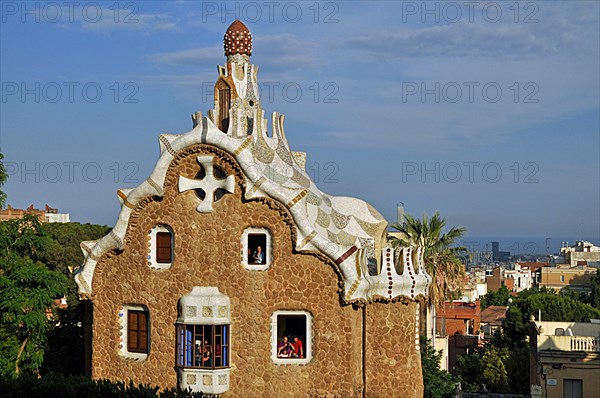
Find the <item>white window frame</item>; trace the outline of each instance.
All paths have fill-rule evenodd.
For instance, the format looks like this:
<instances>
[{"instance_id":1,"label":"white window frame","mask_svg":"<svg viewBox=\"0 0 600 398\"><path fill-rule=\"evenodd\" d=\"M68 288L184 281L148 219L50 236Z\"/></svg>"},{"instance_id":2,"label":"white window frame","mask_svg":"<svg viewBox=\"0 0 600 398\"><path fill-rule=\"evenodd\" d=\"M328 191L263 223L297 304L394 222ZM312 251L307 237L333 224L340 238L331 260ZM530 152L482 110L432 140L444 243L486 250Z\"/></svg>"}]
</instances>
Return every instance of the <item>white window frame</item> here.
<instances>
[{"instance_id":1,"label":"white window frame","mask_svg":"<svg viewBox=\"0 0 600 398\"><path fill-rule=\"evenodd\" d=\"M245 229L242 235L240 244L241 250L240 255L242 264L246 269L255 271L266 270L271 266L272 260L272 241L271 232L265 228L261 228L252 227ZM265 249L266 255L265 260L265 264L248 264L248 234L266 234L266 245Z\"/></svg>"},{"instance_id":2,"label":"white window frame","mask_svg":"<svg viewBox=\"0 0 600 398\"><path fill-rule=\"evenodd\" d=\"M171 227L165 224L159 224L154 226L151 230L149 234L149 249L147 257L148 265L150 268L158 270L169 269L172 265L174 261L174 233ZM170 233L171 237L171 263L158 263L156 258L157 242L157 232L166 232Z\"/></svg>"},{"instance_id":3,"label":"white window frame","mask_svg":"<svg viewBox=\"0 0 600 398\"><path fill-rule=\"evenodd\" d=\"M144 360L150 355L151 339L151 321L149 309L142 305L124 305L119 309L120 337L120 344L119 355L127 359L138 360ZM147 324L148 334L147 339L148 349L148 353L140 353L128 351L128 311L142 311L147 313Z\"/></svg>"},{"instance_id":4,"label":"white window frame","mask_svg":"<svg viewBox=\"0 0 600 398\"><path fill-rule=\"evenodd\" d=\"M313 354L312 351L312 341L313 337L312 326L312 316L310 312L301 310L281 310L273 312L271 319L271 357L273 362L278 365L307 365L312 359ZM306 341L303 340L304 358L291 359L287 358L278 358L277 355L278 335L277 331L278 327L278 315L302 315L306 316Z\"/></svg>"}]
</instances>

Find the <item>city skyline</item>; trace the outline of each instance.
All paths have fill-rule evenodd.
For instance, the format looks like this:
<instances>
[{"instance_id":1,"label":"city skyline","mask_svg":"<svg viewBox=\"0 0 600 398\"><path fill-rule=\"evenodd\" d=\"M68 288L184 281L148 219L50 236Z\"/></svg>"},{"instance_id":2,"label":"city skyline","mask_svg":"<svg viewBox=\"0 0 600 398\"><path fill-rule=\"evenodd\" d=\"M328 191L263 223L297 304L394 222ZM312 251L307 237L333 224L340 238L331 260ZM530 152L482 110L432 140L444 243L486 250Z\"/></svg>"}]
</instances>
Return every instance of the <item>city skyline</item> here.
<instances>
[{"instance_id":1,"label":"city skyline","mask_svg":"<svg viewBox=\"0 0 600 398\"><path fill-rule=\"evenodd\" d=\"M254 37L253 63L257 65L266 120L274 110L286 114L286 132L292 150L307 152L307 172L323 192L366 199L390 221L396 221L396 203L404 201L406 212L416 216L438 212L452 225L466 226L470 237L552 237L553 248L563 239L600 241L599 26L597 2L477 2L428 2L398 2L324 2L238 3L180 1L175 3L143 2L58 4L55 8L23 2L2 2L0 147L10 177L3 188L11 205L18 208L47 203L71 214L71 220L113 225L119 210L116 189L136 186L147 178L158 157L158 134L179 134L191 130L191 113L212 109L212 88L217 77L216 66L225 62L221 44L226 27L237 17L247 24Z\"/></svg>"}]
</instances>

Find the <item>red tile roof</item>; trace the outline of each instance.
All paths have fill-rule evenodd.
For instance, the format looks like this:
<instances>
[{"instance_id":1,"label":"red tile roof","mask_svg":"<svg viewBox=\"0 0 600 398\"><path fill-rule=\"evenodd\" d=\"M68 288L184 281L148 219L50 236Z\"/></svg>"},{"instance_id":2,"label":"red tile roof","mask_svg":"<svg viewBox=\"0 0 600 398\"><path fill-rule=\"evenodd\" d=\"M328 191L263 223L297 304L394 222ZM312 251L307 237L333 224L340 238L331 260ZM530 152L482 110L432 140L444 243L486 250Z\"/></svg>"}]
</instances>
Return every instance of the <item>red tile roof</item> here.
<instances>
[{"instance_id":1,"label":"red tile roof","mask_svg":"<svg viewBox=\"0 0 600 398\"><path fill-rule=\"evenodd\" d=\"M506 319L506 315L507 307L505 306L490 306L481 312L480 319L481 323L484 323L492 325L501 325L503 320Z\"/></svg>"}]
</instances>

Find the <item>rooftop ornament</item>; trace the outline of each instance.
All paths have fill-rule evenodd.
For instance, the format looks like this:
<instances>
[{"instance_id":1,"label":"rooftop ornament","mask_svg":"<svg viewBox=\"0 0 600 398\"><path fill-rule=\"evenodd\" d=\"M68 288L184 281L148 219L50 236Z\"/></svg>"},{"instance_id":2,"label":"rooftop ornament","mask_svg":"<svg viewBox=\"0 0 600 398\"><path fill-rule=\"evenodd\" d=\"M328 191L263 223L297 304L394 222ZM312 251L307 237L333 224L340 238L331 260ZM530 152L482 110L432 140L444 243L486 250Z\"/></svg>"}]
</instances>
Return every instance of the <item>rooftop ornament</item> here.
<instances>
[{"instance_id":1,"label":"rooftop ornament","mask_svg":"<svg viewBox=\"0 0 600 398\"><path fill-rule=\"evenodd\" d=\"M235 20L228 28L224 36L224 50L225 56L228 56L237 54L248 55L248 56L252 55L252 36L248 28L239 20Z\"/></svg>"}]
</instances>

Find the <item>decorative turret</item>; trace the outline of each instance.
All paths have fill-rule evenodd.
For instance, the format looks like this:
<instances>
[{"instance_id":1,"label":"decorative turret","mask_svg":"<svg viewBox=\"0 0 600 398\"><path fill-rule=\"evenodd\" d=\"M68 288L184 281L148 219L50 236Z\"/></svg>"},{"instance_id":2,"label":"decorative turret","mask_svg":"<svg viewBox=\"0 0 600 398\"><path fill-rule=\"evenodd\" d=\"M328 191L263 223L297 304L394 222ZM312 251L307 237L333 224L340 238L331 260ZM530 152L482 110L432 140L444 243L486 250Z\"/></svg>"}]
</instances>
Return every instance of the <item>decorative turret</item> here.
<instances>
[{"instance_id":1,"label":"decorative turret","mask_svg":"<svg viewBox=\"0 0 600 398\"><path fill-rule=\"evenodd\" d=\"M223 66L218 66L219 77L214 87L214 109L208 111L208 116L211 120L222 132L234 137L241 137L252 135L257 132L266 133L267 125L260 102L257 78L258 67L250 63L250 56L252 52L252 35L246 26L241 21L236 20L229 27L224 36L224 53L227 58L227 63Z\"/></svg>"}]
</instances>

